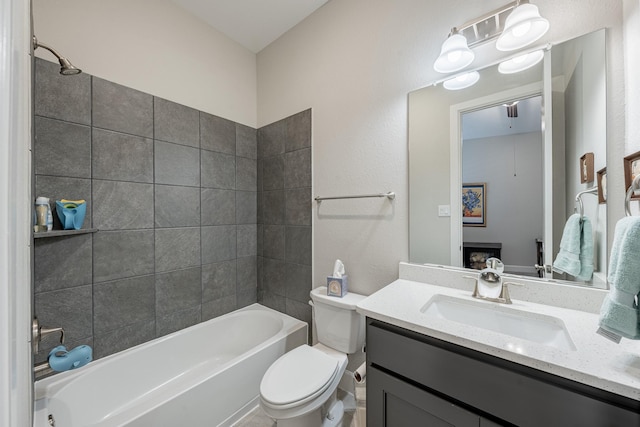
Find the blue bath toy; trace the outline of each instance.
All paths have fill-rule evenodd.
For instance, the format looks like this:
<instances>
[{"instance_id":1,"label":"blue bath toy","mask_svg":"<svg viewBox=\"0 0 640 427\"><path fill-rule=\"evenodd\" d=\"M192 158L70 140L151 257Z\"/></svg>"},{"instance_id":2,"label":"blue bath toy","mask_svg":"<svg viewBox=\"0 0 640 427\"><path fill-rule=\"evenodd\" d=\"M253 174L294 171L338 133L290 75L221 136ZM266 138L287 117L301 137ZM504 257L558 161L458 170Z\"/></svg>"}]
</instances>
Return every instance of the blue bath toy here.
<instances>
[{"instance_id":1,"label":"blue bath toy","mask_svg":"<svg viewBox=\"0 0 640 427\"><path fill-rule=\"evenodd\" d=\"M51 350L49 354L48 361L51 368L55 371L60 372L79 368L89 363L92 359L92 348L86 345L82 345L75 348L68 352L65 346L60 345Z\"/></svg>"},{"instance_id":2,"label":"blue bath toy","mask_svg":"<svg viewBox=\"0 0 640 427\"><path fill-rule=\"evenodd\" d=\"M83 200L79 200L75 201L62 199L62 200L56 202L56 211L64 230L69 230L73 229L78 230L82 227L86 213L86 202Z\"/></svg>"}]
</instances>

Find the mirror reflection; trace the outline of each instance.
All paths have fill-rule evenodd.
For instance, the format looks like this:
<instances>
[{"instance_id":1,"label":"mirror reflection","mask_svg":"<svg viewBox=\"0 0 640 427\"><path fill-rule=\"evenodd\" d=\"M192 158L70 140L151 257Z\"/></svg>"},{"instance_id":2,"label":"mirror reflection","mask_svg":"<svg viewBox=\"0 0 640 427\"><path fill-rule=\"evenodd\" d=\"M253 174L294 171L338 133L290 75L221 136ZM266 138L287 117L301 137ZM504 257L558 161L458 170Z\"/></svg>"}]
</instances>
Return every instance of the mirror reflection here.
<instances>
[{"instance_id":1,"label":"mirror reflection","mask_svg":"<svg viewBox=\"0 0 640 427\"><path fill-rule=\"evenodd\" d=\"M459 91L448 91L438 84L409 93L410 262L470 267L483 266L486 259L495 255L504 261L506 273L566 280L598 287L606 287L606 204L600 203L597 191L597 172L606 167L606 120L605 31L600 30L554 46L546 53L544 62L520 73L499 74L497 65L480 70L480 80L475 86ZM590 258L594 272L588 280L550 269L557 258L565 226L573 213L579 212L576 196L581 193L583 215L591 225L592 252L583 250L583 258Z\"/></svg>"}]
</instances>

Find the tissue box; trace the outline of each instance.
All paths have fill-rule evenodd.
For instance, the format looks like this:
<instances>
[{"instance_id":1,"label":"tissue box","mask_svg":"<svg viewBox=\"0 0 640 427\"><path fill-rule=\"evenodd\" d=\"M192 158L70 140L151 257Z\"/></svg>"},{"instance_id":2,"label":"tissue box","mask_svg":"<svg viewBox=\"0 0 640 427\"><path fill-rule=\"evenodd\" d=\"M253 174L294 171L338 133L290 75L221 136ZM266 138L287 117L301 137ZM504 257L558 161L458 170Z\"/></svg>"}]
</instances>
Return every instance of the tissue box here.
<instances>
[{"instance_id":1,"label":"tissue box","mask_svg":"<svg viewBox=\"0 0 640 427\"><path fill-rule=\"evenodd\" d=\"M348 292L348 277L349 276L345 275L339 278L337 277L327 276L327 295L329 296L344 297Z\"/></svg>"}]
</instances>

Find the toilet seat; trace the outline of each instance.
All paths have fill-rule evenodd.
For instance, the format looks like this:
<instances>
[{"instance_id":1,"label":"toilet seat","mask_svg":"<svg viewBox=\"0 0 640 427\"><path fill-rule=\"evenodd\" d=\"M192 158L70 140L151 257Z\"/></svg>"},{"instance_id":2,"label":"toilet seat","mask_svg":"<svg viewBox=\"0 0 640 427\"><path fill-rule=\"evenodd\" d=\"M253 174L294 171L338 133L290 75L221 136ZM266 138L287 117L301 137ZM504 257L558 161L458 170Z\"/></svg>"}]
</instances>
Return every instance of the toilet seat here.
<instances>
[{"instance_id":1,"label":"toilet seat","mask_svg":"<svg viewBox=\"0 0 640 427\"><path fill-rule=\"evenodd\" d=\"M285 409L304 404L314 399L323 393L333 382L340 369L338 359L307 345L302 345L280 357L265 373L260 386L260 392L263 402L270 406Z\"/></svg>"}]
</instances>

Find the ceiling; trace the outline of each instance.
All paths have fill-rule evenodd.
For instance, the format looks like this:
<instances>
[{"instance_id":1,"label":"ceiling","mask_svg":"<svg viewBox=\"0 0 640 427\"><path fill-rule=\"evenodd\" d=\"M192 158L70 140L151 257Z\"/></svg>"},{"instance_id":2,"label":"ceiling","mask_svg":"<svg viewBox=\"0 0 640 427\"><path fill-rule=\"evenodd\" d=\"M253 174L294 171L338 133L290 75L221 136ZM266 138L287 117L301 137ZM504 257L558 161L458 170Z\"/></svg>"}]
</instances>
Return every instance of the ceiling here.
<instances>
[{"instance_id":1,"label":"ceiling","mask_svg":"<svg viewBox=\"0 0 640 427\"><path fill-rule=\"evenodd\" d=\"M542 131L542 100L541 96L537 96L519 100L517 106L518 112L518 116L514 118L507 117L506 107L502 104L463 114L462 119L462 130L464 139L474 139Z\"/></svg>"},{"instance_id":2,"label":"ceiling","mask_svg":"<svg viewBox=\"0 0 640 427\"><path fill-rule=\"evenodd\" d=\"M329 0L172 0L172 1L256 54L304 19Z\"/></svg>"}]
</instances>

